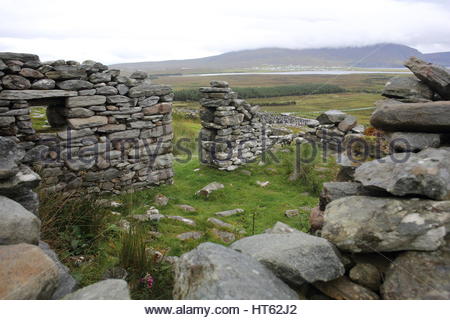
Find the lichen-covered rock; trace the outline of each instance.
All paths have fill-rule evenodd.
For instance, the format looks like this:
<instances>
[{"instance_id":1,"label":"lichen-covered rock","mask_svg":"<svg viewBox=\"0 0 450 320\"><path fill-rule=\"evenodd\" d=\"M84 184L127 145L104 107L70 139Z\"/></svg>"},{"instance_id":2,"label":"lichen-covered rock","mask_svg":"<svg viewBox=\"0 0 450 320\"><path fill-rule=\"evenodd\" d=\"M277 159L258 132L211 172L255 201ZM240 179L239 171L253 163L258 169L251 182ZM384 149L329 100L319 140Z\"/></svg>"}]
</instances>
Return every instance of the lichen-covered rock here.
<instances>
[{"instance_id":1,"label":"lichen-covered rock","mask_svg":"<svg viewBox=\"0 0 450 320\"><path fill-rule=\"evenodd\" d=\"M324 225L322 229L322 236L337 246L341 250L353 252L373 252L415 250L433 251L438 249L443 243L450 220L450 201L436 201L417 199L379 198L363 196L352 196L338 199L332 202L326 208L324 219Z\"/></svg>"},{"instance_id":2,"label":"lichen-covered rock","mask_svg":"<svg viewBox=\"0 0 450 320\"><path fill-rule=\"evenodd\" d=\"M232 244L231 248L251 256L262 263L274 272L279 277L288 282L296 285L300 285L306 282L312 283L316 281L329 281L337 278L343 275L345 271L343 266L332 244L323 238L312 236L302 232L296 232L281 234L270 234L266 233L241 239Z\"/></svg>"},{"instance_id":3,"label":"lichen-covered rock","mask_svg":"<svg viewBox=\"0 0 450 320\"><path fill-rule=\"evenodd\" d=\"M415 152L423 150L429 148L436 148L440 146L441 142L441 134L431 133L405 132L385 132L385 136L390 146L394 151L403 152Z\"/></svg>"},{"instance_id":4,"label":"lichen-covered rock","mask_svg":"<svg viewBox=\"0 0 450 320\"><path fill-rule=\"evenodd\" d=\"M329 110L320 115L317 119L318 120L320 124L337 124L344 120L347 116L347 114L341 111L337 110Z\"/></svg>"},{"instance_id":5,"label":"lichen-covered rock","mask_svg":"<svg viewBox=\"0 0 450 320\"><path fill-rule=\"evenodd\" d=\"M24 243L36 244L39 242L41 221L34 215L18 203L10 199L0 195L0 245L6 245Z\"/></svg>"},{"instance_id":6,"label":"lichen-covered rock","mask_svg":"<svg viewBox=\"0 0 450 320\"><path fill-rule=\"evenodd\" d=\"M22 243L22 244L0 246L0 299L16 300L35 299L50 299L58 286L59 278L58 268L52 260L37 246Z\"/></svg>"},{"instance_id":7,"label":"lichen-covered rock","mask_svg":"<svg viewBox=\"0 0 450 320\"><path fill-rule=\"evenodd\" d=\"M194 300L286 300L298 299L297 294L278 278L267 268L251 257L217 244L209 243L203 243L195 249L181 256L175 265L175 275L173 295L175 299Z\"/></svg>"},{"instance_id":8,"label":"lichen-covered rock","mask_svg":"<svg viewBox=\"0 0 450 320\"><path fill-rule=\"evenodd\" d=\"M130 300L130 294L127 282L123 280L119 279L107 279L109 280L104 280L78 290L70 294L66 295L63 299L66 300Z\"/></svg>"},{"instance_id":9,"label":"lichen-covered rock","mask_svg":"<svg viewBox=\"0 0 450 320\"><path fill-rule=\"evenodd\" d=\"M430 148L415 154L395 154L382 159L364 163L355 172L355 180L360 182L365 188L379 189L384 190L396 196L415 195L425 196L432 199L439 200L445 200L450 199L450 151L443 149L438 149Z\"/></svg>"},{"instance_id":10,"label":"lichen-covered rock","mask_svg":"<svg viewBox=\"0 0 450 320\"><path fill-rule=\"evenodd\" d=\"M381 294L384 299L398 299L402 300L409 299L419 299L424 300L439 299L450 299L450 279L449 275L450 269L450 241L447 240L447 244L439 250L432 252L406 252L401 254L398 258L394 260L387 272L386 277L381 289Z\"/></svg>"},{"instance_id":11,"label":"lichen-covered rock","mask_svg":"<svg viewBox=\"0 0 450 320\"><path fill-rule=\"evenodd\" d=\"M374 266L370 264L366 263L358 263L350 270L349 275L350 279L357 283L374 291L378 291L381 284L382 278L381 272Z\"/></svg>"}]
</instances>

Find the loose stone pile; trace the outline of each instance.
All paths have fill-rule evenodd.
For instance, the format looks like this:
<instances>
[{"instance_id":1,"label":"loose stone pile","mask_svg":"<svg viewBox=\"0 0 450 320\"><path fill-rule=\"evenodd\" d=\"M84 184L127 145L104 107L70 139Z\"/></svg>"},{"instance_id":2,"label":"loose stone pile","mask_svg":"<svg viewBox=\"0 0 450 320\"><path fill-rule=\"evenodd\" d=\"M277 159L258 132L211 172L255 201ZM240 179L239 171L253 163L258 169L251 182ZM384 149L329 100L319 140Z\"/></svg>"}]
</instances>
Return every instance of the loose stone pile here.
<instances>
[{"instance_id":1,"label":"loose stone pile","mask_svg":"<svg viewBox=\"0 0 450 320\"><path fill-rule=\"evenodd\" d=\"M450 73L444 68L412 58L405 63L417 77L394 78L387 83L384 92L385 96L397 99L381 101L371 119L372 125L382 133L390 144L392 154L381 159L364 162L357 167L352 181L326 183L322 192L320 206L312 217L315 227L321 229L321 235L335 245L358 264L348 272L351 280L381 294L383 299L450 299L450 283L448 275L443 275L442 270L450 270L450 239L448 235L450 222L450 158L450 149L445 146L450 130L450 102L443 100L450 85ZM361 283L362 273L369 274L369 268L384 276L384 284L380 280L376 284ZM394 262L386 261L382 267L377 260L384 260L383 256L389 256ZM362 256L367 258L363 266L355 261Z\"/></svg>"},{"instance_id":2,"label":"loose stone pile","mask_svg":"<svg viewBox=\"0 0 450 320\"><path fill-rule=\"evenodd\" d=\"M82 189L91 193L110 192L119 193L129 189L137 189L157 184L172 182L172 118L171 114L173 95L172 89L168 86L152 85L145 72L136 71L129 77L121 76L119 70L108 70L108 66L92 61L79 62L59 60L47 63L41 63L38 56L29 54L9 53L0 53L0 136L16 137L18 145L26 151L25 160L36 168L42 178L43 189L50 192ZM37 134L32 127L30 115L30 106L47 106L47 117L50 124L57 132L46 134Z\"/></svg>"},{"instance_id":3,"label":"loose stone pile","mask_svg":"<svg viewBox=\"0 0 450 320\"><path fill-rule=\"evenodd\" d=\"M359 134L363 133L365 129L363 125L358 125L355 117L338 110L329 110L318 116L317 121L313 120L307 123L307 126L311 128L302 136L309 141L321 143L328 148L335 151L341 151L344 139L347 134Z\"/></svg>"},{"instance_id":4,"label":"loose stone pile","mask_svg":"<svg viewBox=\"0 0 450 320\"><path fill-rule=\"evenodd\" d=\"M271 143L268 137L270 130L260 118L258 115L259 106L252 106L244 100L238 98L236 93L232 91L227 82L223 81L211 81L210 86L199 89L203 96L200 101L202 108L200 114L201 118L202 128L200 135L201 145L200 156L202 163L216 167L222 170L234 170L240 165L252 161L266 149L269 148Z\"/></svg>"}]
</instances>

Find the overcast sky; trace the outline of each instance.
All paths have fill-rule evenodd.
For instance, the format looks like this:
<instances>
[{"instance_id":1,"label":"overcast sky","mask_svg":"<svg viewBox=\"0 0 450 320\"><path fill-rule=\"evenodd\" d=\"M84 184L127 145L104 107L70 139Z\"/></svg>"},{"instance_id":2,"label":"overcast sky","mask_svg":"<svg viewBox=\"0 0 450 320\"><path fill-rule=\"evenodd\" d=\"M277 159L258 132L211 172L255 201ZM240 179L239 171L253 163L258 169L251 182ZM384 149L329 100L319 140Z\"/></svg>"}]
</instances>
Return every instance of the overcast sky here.
<instances>
[{"instance_id":1,"label":"overcast sky","mask_svg":"<svg viewBox=\"0 0 450 320\"><path fill-rule=\"evenodd\" d=\"M179 59L202 57L235 50L268 47L308 48L368 45L383 42L393 42L412 46L424 52L450 51L450 0L296 0L292 1L278 0L274 1L222 0L186 0L182 1L154 0L141 1L133 0L110 1L87 0L1 0L0 13L0 51L30 52L39 54L42 61L61 58L79 60L92 59L106 63Z\"/></svg>"}]
</instances>

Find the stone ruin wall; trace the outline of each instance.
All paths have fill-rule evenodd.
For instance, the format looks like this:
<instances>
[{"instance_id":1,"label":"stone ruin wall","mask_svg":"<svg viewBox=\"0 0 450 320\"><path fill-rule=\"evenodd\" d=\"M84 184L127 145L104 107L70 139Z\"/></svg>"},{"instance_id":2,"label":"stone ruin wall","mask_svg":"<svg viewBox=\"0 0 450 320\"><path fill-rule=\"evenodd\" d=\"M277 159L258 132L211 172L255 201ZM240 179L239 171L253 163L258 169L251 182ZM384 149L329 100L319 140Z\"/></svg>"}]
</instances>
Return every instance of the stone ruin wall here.
<instances>
[{"instance_id":1,"label":"stone ruin wall","mask_svg":"<svg viewBox=\"0 0 450 320\"><path fill-rule=\"evenodd\" d=\"M59 60L47 63L40 62L39 57L31 54L0 53L0 137L2 141L2 167L0 171L0 193L14 199L27 193L29 199L37 198L31 191L41 180L42 191L53 192L81 190L91 193L113 192L117 194L130 189L137 189L172 182L172 107L173 93L171 87L152 84L144 72L135 72L130 77L122 76L119 70L113 70L102 64L92 61L79 62ZM33 129L30 114L30 106L47 106L47 119L54 129L51 133L38 133ZM19 201L26 207L27 201ZM33 172L30 167L40 175Z\"/></svg>"},{"instance_id":2,"label":"stone ruin wall","mask_svg":"<svg viewBox=\"0 0 450 320\"><path fill-rule=\"evenodd\" d=\"M253 161L265 150L271 146L272 142L269 137L270 129L258 115L259 107L251 105L244 100L238 98L237 93L233 92L226 81L212 81L209 87L200 88L203 98L199 101L202 107L200 114L202 128L200 134L200 154L201 162L221 170L226 170L230 171L234 170L243 164Z\"/></svg>"}]
</instances>

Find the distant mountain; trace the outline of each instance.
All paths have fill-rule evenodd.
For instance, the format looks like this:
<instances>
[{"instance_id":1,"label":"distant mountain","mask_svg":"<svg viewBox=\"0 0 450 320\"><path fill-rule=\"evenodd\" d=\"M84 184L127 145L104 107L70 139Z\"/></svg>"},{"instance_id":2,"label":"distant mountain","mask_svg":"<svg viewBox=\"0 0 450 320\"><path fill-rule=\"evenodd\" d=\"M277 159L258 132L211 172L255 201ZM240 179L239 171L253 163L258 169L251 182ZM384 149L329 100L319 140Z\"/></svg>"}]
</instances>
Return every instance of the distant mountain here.
<instances>
[{"instance_id":1,"label":"distant mountain","mask_svg":"<svg viewBox=\"0 0 450 320\"><path fill-rule=\"evenodd\" d=\"M121 69L125 71L142 70L153 73L182 73L239 70L251 68L272 68L292 66L303 67L356 67L369 68L374 67L379 68L402 67L405 60L412 56L416 56L435 63L450 66L450 52L424 54L413 48L404 45L392 44L378 44L370 46L337 48L305 49L267 48L229 52L219 55L196 59L127 63L111 65L112 67Z\"/></svg>"}]
</instances>

